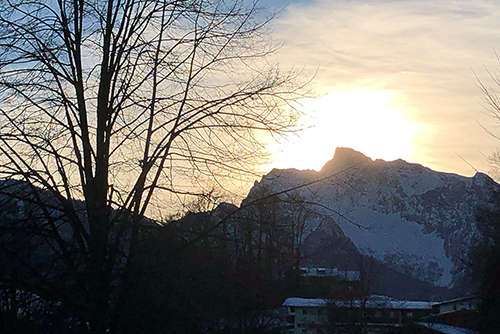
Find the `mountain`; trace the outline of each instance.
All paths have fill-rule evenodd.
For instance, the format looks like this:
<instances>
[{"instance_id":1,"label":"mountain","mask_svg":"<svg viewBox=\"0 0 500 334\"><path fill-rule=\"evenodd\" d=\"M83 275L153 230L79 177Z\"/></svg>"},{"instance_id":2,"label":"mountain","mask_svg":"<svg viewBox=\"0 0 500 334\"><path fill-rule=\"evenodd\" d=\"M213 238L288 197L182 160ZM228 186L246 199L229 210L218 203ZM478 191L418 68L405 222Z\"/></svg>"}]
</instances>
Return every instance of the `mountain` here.
<instances>
[{"instance_id":1,"label":"mountain","mask_svg":"<svg viewBox=\"0 0 500 334\"><path fill-rule=\"evenodd\" d=\"M484 173L477 173L472 177L434 171L421 165L399 160L388 162L381 160L373 160L349 148L337 148L334 157L318 172L309 170L301 171L295 169L273 170L254 185L243 205L263 192L272 193L281 192L281 197L299 198L310 213L303 226L302 242L303 266L336 266L348 270L356 270L358 265L355 259L361 255L371 258L385 275L393 278L399 275L406 277L408 288L417 281L434 287L458 290L469 288L466 283L470 273L470 256L482 237L476 218L479 210L493 206L495 195L500 186Z\"/></svg>"},{"instance_id":2,"label":"mountain","mask_svg":"<svg viewBox=\"0 0 500 334\"><path fill-rule=\"evenodd\" d=\"M272 277L286 277L290 269L296 267L298 261L304 267L327 267L359 272L370 281L370 292L407 300L426 300L451 298L472 291L470 277L470 258L475 248L482 244L484 227L476 220L481 210L492 208L500 186L485 174L477 173L473 178L433 171L425 167L400 160L389 162L371 159L351 149L339 148L332 159L320 171L287 169L272 171L255 184L239 208L225 203L211 211L188 214L178 221L167 224L179 239L217 254L228 265L272 268ZM81 270L85 259L71 227L61 214L61 207L50 193L41 189L32 189L22 182L11 180L0 181L0 280L16 275L24 278L29 284L39 284L39 273L49 277L51 286L79 290L79 283L66 277L68 260ZM62 239L55 239L46 218L52 221ZM73 203L85 222L84 202ZM44 212L37 209L36 201L43 201L52 211ZM126 253L129 240L125 237L122 251ZM144 219L144 226L157 226L152 221ZM63 253L57 244L57 240L66 246ZM29 196L35 194L35 201Z\"/></svg>"}]
</instances>

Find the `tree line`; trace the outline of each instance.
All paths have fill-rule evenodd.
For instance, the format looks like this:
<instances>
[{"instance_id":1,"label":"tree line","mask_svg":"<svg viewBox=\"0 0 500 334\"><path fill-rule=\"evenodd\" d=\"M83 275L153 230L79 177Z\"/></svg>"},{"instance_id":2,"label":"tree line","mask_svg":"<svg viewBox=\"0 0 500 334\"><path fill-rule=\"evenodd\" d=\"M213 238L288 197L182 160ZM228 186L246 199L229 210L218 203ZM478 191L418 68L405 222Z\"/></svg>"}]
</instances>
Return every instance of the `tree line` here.
<instances>
[{"instance_id":1,"label":"tree line","mask_svg":"<svg viewBox=\"0 0 500 334\"><path fill-rule=\"evenodd\" d=\"M310 284L299 273L300 252L306 219L315 212L296 196L286 192L281 196L270 193L263 187L239 207L223 202L210 211L197 211L195 205L180 217L161 222L148 219L142 221L134 244L135 260L126 273L127 277L119 276L112 287L117 292L121 292L116 302L110 306L114 314L110 321L110 328L117 333L163 332L196 333L239 331L264 333L273 330L258 322L263 311L278 308L286 297L293 295L309 297L322 297L332 293L331 281L324 285ZM24 182L8 181L1 187L2 219L1 231L4 238L0 244L1 277L0 302L6 330L27 328L26 332L36 331L42 333L68 332L71 328L76 334L90 331L90 314L84 303L86 290L80 288L79 278L62 258L55 240L41 237L47 224L38 213L38 208L30 209L30 203L13 196L29 186ZM339 283L337 289L346 288ZM126 261L126 256L122 255L122 261Z\"/></svg>"}]
</instances>

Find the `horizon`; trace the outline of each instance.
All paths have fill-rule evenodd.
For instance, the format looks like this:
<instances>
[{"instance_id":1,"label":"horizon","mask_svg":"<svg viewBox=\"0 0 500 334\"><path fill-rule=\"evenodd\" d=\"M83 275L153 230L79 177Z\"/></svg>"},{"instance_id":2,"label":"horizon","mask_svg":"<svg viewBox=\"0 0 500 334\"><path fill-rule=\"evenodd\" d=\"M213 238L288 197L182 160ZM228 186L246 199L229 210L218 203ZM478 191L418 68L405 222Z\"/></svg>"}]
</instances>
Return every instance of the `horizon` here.
<instances>
[{"instance_id":1,"label":"horizon","mask_svg":"<svg viewBox=\"0 0 500 334\"><path fill-rule=\"evenodd\" d=\"M318 169L307 168L303 169L294 167L286 167L282 168L278 167L274 167L261 176L264 177L269 174L273 170L296 170L299 172L308 172L312 171L315 172L320 173L324 167L332 161L335 157L337 150L349 150L353 151L353 154L359 154L373 162L379 161L385 163L393 163L398 161L402 161L407 164L418 165L422 167L438 173L451 174L456 175L462 177L472 178L478 173L484 174L491 178L496 182L495 177L489 173L480 171L476 171L473 175L465 175L454 172L445 171L437 170L428 166L426 166L418 162L414 162L401 158L397 158L392 160L388 160L381 158L373 158L359 151L349 147L336 147L333 156L328 160Z\"/></svg>"},{"instance_id":2,"label":"horizon","mask_svg":"<svg viewBox=\"0 0 500 334\"><path fill-rule=\"evenodd\" d=\"M273 161L262 168L269 170L275 168L318 169L332 157L336 146L351 147L374 159L395 160L399 158L426 166L434 170L470 176L478 171L490 174L492 169L488 160L500 145L487 131L495 135L498 125L488 112L480 86L497 88L492 76L497 75L498 62L495 50L500 44L500 29L495 27L500 17L500 2L479 0L458 3L450 0L437 2L409 0L339 1L283 0L278 3L264 0L260 3L273 9L284 8L272 23L272 39L284 45L273 58L283 69L292 68L303 69L304 75L312 79L311 88L318 97L299 101L306 115L301 119L304 129L296 135L277 143L269 143Z\"/></svg>"}]
</instances>

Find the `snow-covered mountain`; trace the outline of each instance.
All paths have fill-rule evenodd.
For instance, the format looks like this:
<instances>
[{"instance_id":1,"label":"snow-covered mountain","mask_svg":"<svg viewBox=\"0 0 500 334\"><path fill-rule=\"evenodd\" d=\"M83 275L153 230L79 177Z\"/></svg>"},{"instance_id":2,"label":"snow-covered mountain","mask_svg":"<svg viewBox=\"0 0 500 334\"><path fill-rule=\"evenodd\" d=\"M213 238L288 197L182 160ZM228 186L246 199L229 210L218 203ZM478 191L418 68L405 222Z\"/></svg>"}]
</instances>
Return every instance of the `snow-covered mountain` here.
<instances>
[{"instance_id":1,"label":"snow-covered mountain","mask_svg":"<svg viewBox=\"0 0 500 334\"><path fill-rule=\"evenodd\" d=\"M321 253L321 248L329 248L324 244L334 239L336 244L344 243L346 248L356 248L361 253L372 257L398 272L441 287L455 287L462 282L470 267L470 256L474 245L482 238L476 219L478 210L493 205L495 192L500 188L488 175L478 173L471 178L448 173L437 172L425 167L400 160L389 162L378 160L373 161L360 153L348 148L338 148L332 160L327 163L320 172L308 170L302 171L292 169L280 170L274 169L251 189L249 199L266 189L269 194L289 189L295 189L281 195L299 197L314 214L309 215L304 227L303 239L309 252ZM328 265L324 257L311 265Z\"/></svg>"}]
</instances>

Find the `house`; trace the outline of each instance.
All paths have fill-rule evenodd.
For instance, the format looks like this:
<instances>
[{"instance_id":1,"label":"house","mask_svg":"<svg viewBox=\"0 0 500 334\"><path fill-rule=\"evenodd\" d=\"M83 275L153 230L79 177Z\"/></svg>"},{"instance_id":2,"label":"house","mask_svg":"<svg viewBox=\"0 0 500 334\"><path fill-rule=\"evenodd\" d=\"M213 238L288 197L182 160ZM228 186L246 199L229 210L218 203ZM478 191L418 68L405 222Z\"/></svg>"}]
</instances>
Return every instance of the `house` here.
<instances>
[{"instance_id":1,"label":"house","mask_svg":"<svg viewBox=\"0 0 500 334\"><path fill-rule=\"evenodd\" d=\"M317 268L301 267L300 272L301 276L306 277L334 277L340 280L345 281L359 281L361 276L359 271L341 270L337 268Z\"/></svg>"},{"instance_id":2,"label":"house","mask_svg":"<svg viewBox=\"0 0 500 334\"><path fill-rule=\"evenodd\" d=\"M471 296L473 297L468 297L455 299L438 303L433 306L433 313L438 315L442 315L459 311L473 311L477 310L477 305L479 301L478 297Z\"/></svg>"},{"instance_id":3,"label":"house","mask_svg":"<svg viewBox=\"0 0 500 334\"><path fill-rule=\"evenodd\" d=\"M328 323L328 317L327 310L328 300L316 298L313 299L292 297L285 300L282 305L285 308L287 316L287 322L293 326L286 329L283 333L289 334L314 333L322 334L321 327L325 327Z\"/></svg>"},{"instance_id":4,"label":"house","mask_svg":"<svg viewBox=\"0 0 500 334\"><path fill-rule=\"evenodd\" d=\"M287 311L287 321L291 326L282 333L291 334L320 334L328 332L343 333L351 326L357 327L361 326L366 327L366 334L388 333L407 322L430 315L434 303L418 301L403 301L384 296L372 295L364 299L343 300L327 299L287 298L282 305Z\"/></svg>"},{"instance_id":5,"label":"house","mask_svg":"<svg viewBox=\"0 0 500 334\"><path fill-rule=\"evenodd\" d=\"M480 298L472 296L471 297L460 298L433 304L433 313L421 319L420 326L432 329L434 333L473 333L477 331L478 327L478 317L477 306ZM440 328L442 331L438 332Z\"/></svg>"}]
</instances>

